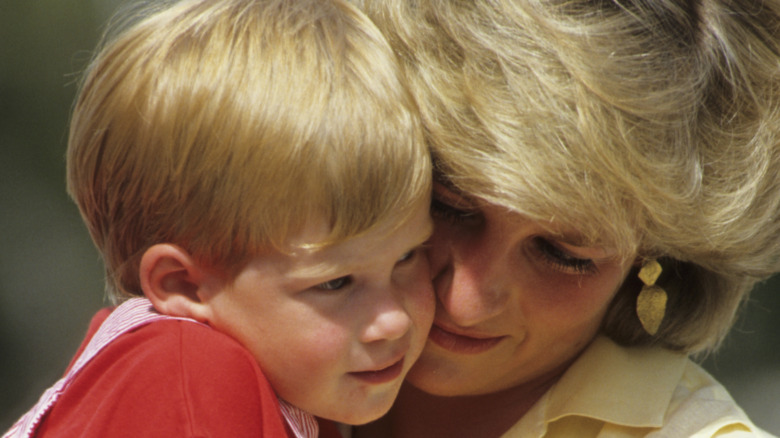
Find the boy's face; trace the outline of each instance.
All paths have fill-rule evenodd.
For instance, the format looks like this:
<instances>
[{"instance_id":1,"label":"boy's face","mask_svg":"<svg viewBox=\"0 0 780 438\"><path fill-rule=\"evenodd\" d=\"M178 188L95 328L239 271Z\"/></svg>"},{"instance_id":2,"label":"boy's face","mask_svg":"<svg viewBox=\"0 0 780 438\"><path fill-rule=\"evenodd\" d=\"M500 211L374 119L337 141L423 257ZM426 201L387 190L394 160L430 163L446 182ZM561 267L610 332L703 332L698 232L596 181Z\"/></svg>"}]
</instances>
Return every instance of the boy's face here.
<instances>
[{"instance_id":1,"label":"boy's face","mask_svg":"<svg viewBox=\"0 0 780 438\"><path fill-rule=\"evenodd\" d=\"M213 318L209 322L217 329L234 337L253 354L281 398L315 415L351 424L359 424L374 420L389 410L408 371L423 349L432 322L435 305L427 257L421 246L428 238L432 229L428 200L422 200L410 220L392 232L383 229L319 250L298 250L290 255L274 253L256 257L238 274L233 284L218 292L209 302ZM295 241L312 242L325 237L325 228L310 226Z\"/></svg>"}]
</instances>

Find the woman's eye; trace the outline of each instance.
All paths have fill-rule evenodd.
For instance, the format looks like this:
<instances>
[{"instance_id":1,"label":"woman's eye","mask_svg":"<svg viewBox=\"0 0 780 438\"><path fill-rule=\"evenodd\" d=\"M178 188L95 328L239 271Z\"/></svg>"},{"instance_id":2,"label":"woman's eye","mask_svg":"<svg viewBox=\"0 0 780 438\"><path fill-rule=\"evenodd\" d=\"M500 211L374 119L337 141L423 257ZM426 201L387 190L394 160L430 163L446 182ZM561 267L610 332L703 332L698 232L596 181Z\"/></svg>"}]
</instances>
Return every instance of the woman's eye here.
<instances>
[{"instance_id":1,"label":"woman's eye","mask_svg":"<svg viewBox=\"0 0 780 438\"><path fill-rule=\"evenodd\" d=\"M318 284L314 288L327 291L337 290L341 289L347 286L351 283L351 276L344 276Z\"/></svg>"},{"instance_id":2,"label":"woman's eye","mask_svg":"<svg viewBox=\"0 0 780 438\"><path fill-rule=\"evenodd\" d=\"M456 225L473 222L479 219L479 213L476 211L457 208L439 199L435 195L432 197L430 210L431 214L434 218L443 220L452 224Z\"/></svg>"},{"instance_id":3,"label":"woman's eye","mask_svg":"<svg viewBox=\"0 0 780 438\"><path fill-rule=\"evenodd\" d=\"M593 260L586 258L579 258L572 255L551 242L545 238L537 237L533 242L536 249L545 262L550 264L554 268L564 273L581 274L592 274L597 272L597 267Z\"/></svg>"}]
</instances>

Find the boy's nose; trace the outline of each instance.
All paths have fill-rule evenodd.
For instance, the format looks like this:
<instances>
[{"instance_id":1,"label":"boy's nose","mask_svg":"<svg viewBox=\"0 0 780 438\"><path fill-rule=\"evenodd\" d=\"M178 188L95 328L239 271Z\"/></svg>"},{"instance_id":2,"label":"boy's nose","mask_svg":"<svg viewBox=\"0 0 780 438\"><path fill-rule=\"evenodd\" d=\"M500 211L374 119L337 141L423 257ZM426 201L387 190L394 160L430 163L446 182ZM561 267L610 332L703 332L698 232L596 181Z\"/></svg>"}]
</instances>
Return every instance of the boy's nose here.
<instances>
[{"instance_id":1,"label":"boy's nose","mask_svg":"<svg viewBox=\"0 0 780 438\"><path fill-rule=\"evenodd\" d=\"M360 340L365 343L387 340L396 340L402 338L410 329L413 323L411 317L393 292L388 291L384 293L389 296L376 302L372 314L370 321L363 331Z\"/></svg>"}]
</instances>

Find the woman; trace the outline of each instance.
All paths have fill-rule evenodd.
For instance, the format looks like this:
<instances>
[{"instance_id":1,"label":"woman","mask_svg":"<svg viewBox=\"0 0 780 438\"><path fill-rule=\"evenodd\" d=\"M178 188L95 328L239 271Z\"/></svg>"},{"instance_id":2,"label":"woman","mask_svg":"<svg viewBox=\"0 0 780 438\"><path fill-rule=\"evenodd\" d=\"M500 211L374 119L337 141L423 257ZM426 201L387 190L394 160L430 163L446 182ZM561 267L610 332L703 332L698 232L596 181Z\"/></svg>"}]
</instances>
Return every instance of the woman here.
<instances>
[{"instance_id":1,"label":"woman","mask_svg":"<svg viewBox=\"0 0 780 438\"><path fill-rule=\"evenodd\" d=\"M359 2L383 30L407 65L438 165L432 210L437 225L430 254L439 306L428 344L388 417L354 432L355 437L459 437L756 436L761 434L718 383L688 358L715 350L733 323L737 309L755 283L780 270L780 4L775 0L664 0L566 1L512 0L445 1L367 0Z\"/></svg>"}]
</instances>

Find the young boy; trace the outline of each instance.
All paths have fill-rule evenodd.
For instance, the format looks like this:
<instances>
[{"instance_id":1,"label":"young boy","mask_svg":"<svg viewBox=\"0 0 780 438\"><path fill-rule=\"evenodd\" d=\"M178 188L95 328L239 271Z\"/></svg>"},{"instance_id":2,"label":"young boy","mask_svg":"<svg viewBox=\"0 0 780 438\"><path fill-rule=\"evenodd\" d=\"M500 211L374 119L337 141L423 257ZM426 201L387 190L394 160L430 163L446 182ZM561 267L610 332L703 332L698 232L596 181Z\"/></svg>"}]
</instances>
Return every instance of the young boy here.
<instances>
[{"instance_id":1,"label":"young boy","mask_svg":"<svg viewBox=\"0 0 780 438\"><path fill-rule=\"evenodd\" d=\"M413 104L402 84L389 46L369 20L342 0L196 0L167 5L137 22L107 44L90 67L73 113L68 154L68 187L106 264L108 293L119 307L98 313L83 345L64 376L5 436L182 437L318 436L314 416L351 424L370 422L388 411L408 370L423 348L433 316L434 301L426 257L421 248L433 228L428 215L431 165Z\"/></svg>"}]
</instances>

